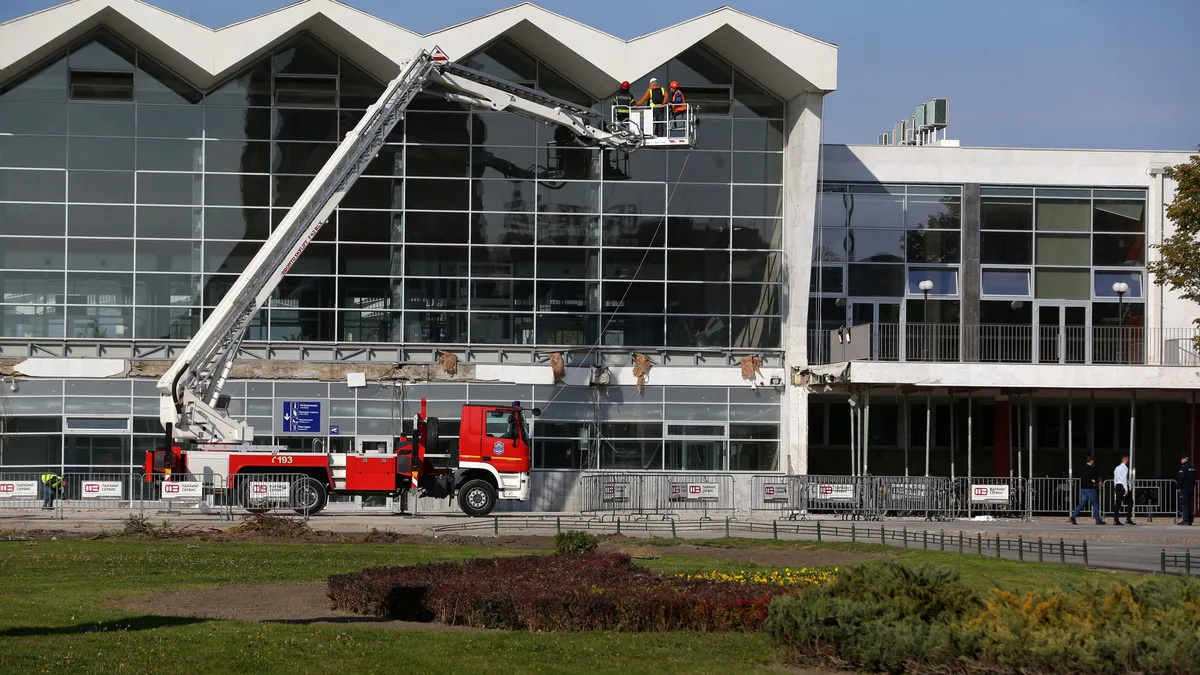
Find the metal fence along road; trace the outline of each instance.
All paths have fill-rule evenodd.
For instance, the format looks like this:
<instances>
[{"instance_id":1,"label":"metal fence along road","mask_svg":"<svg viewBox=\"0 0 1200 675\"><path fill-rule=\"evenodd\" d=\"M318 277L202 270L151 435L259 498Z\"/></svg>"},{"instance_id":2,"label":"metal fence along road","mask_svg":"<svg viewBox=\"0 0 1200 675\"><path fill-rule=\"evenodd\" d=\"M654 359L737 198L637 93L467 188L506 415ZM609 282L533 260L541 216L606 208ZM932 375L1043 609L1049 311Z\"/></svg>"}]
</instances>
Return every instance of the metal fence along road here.
<instances>
[{"instance_id":1,"label":"metal fence along road","mask_svg":"<svg viewBox=\"0 0 1200 675\"><path fill-rule=\"evenodd\" d=\"M713 473L665 473L600 472L581 475L577 496L579 513L604 517L711 518L760 514L773 519L806 520L820 517L850 520L922 519L936 521L980 517L1031 519L1037 516L1067 518L1079 500L1080 481L1072 478L1008 478L978 477L802 475L766 474L743 476ZM300 473L234 475L232 479L210 474L202 476L125 474L69 473L49 504L58 516L64 511L129 509L143 511L154 509L170 514L184 508L232 517L234 509L249 512L288 510L306 517L326 506L327 492L318 481ZM1139 479L1134 482L1135 518L1179 520L1181 505L1174 479ZM42 509L46 491L39 473L0 473L0 509ZM1112 481L1105 481L1100 487L1100 507L1106 519L1113 513Z\"/></svg>"},{"instance_id":2,"label":"metal fence along road","mask_svg":"<svg viewBox=\"0 0 1200 675\"><path fill-rule=\"evenodd\" d=\"M325 491L317 481L304 474L266 474L238 475L228 482L223 476L212 474L201 476L126 473L122 474L67 473L60 488L53 491L49 509L60 519L69 511L90 511L108 509L120 509L144 513L148 511L170 514L194 508L201 513L211 513L230 520L235 509L251 513L284 510L292 511L306 518L323 503ZM41 481L41 474L0 473L0 509L44 509L47 488Z\"/></svg>"},{"instance_id":3,"label":"metal fence along road","mask_svg":"<svg viewBox=\"0 0 1200 675\"><path fill-rule=\"evenodd\" d=\"M650 474L609 473L584 475L581 479L581 513L610 514L660 515L664 516L685 513L696 513L706 519L713 512L733 512L735 508L733 476L726 474L692 474L672 473Z\"/></svg>"}]
</instances>

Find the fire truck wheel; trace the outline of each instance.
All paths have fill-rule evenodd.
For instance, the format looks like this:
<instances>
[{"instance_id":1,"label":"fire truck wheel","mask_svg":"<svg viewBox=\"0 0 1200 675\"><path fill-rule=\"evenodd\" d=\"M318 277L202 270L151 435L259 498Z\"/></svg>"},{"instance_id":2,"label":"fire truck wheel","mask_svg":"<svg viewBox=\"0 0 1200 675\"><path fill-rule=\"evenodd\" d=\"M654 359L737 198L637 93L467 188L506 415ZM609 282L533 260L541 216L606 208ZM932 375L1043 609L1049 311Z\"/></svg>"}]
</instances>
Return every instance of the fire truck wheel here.
<instances>
[{"instance_id":1,"label":"fire truck wheel","mask_svg":"<svg viewBox=\"0 0 1200 675\"><path fill-rule=\"evenodd\" d=\"M314 515L322 511L327 503L328 497L326 489L322 483L312 478L306 478L292 486L291 502L297 507L292 510L301 515Z\"/></svg>"},{"instance_id":2,"label":"fire truck wheel","mask_svg":"<svg viewBox=\"0 0 1200 675\"><path fill-rule=\"evenodd\" d=\"M481 479L476 479L467 482L459 491L458 500L461 510L467 515L473 517L482 517L487 515L494 509L497 499L496 489L488 482Z\"/></svg>"}]
</instances>

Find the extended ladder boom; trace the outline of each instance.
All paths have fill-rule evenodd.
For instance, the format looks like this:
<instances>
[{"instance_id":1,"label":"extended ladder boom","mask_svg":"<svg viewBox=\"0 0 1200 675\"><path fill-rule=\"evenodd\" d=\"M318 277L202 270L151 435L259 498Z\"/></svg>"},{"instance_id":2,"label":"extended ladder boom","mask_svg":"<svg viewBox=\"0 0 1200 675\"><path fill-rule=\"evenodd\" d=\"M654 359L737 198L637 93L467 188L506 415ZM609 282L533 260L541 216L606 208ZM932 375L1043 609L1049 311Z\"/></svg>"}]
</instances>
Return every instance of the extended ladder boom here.
<instances>
[{"instance_id":1,"label":"extended ladder boom","mask_svg":"<svg viewBox=\"0 0 1200 675\"><path fill-rule=\"evenodd\" d=\"M228 416L218 401L252 317L265 303L363 171L383 146L387 137L416 96L430 84L441 85L438 93L451 101L511 112L537 120L566 127L588 144L634 151L643 143L642 136L621 127L608 131L588 123L603 124L591 109L449 62L438 48L431 51L421 50L402 70L342 142L159 382L160 420L176 440L245 443L253 440L253 428Z\"/></svg>"}]
</instances>

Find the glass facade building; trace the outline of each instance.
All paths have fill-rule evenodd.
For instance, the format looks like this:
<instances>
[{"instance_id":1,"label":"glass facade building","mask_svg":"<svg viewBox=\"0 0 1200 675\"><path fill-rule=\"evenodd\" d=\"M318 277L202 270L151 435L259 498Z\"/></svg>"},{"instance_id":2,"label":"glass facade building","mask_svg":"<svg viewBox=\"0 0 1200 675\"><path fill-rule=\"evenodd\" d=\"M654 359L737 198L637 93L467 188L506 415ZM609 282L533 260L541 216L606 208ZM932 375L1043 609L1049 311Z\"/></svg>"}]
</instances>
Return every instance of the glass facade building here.
<instances>
[{"instance_id":1,"label":"glass facade building","mask_svg":"<svg viewBox=\"0 0 1200 675\"><path fill-rule=\"evenodd\" d=\"M555 129L512 114L449 103L433 90L423 93L256 318L246 339L252 343L394 344L517 349L738 349L765 353L781 351L783 152L784 104L711 51L696 45L647 75L690 83L701 121L697 149L619 153L584 147ZM77 41L0 89L0 246L0 338L186 342L384 86L319 39L302 33L209 90L200 91L121 38L105 29ZM356 436L397 436L414 399L427 394L453 437L460 404L470 401L554 401L537 425L536 467L545 468L772 470L778 465L779 395L720 387L611 387L602 394L587 389L466 384L350 391L337 383L231 382L232 414L249 418L263 442L310 448L348 449ZM0 431L0 465L12 468L134 466L159 438L152 381L56 381L23 384ZM609 101L593 99L512 42L502 38L465 60L466 65L608 113ZM329 402L340 436L320 439L278 436L272 425L272 400L301 393Z\"/></svg>"}]
</instances>

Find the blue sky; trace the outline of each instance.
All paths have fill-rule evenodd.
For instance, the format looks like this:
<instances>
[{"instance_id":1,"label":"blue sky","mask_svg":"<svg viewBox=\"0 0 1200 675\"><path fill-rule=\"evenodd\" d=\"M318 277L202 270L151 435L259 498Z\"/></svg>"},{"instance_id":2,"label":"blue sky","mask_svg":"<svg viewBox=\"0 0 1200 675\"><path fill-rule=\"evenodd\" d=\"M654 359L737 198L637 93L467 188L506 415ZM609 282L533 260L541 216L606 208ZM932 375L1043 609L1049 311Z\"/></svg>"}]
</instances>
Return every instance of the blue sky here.
<instances>
[{"instance_id":1,"label":"blue sky","mask_svg":"<svg viewBox=\"0 0 1200 675\"><path fill-rule=\"evenodd\" d=\"M1159 0L1153 3L1130 0L924 0L918 3L883 0L730 0L738 9L839 45L839 89L827 99L825 132L826 142L871 143L897 119L910 115L917 102L941 96L950 99L950 136L972 146L1163 149L1188 150L1200 145L1200 42L1194 32L1200 24L1200 0ZM673 2L542 0L540 5L623 38L632 38L711 10L716 4L683 0ZM351 5L423 34L514 4L516 0L455 0L451 2L420 2L412 0L347 0ZM290 4L287 0L156 0L152 3L209 26L221 26ZM0 0L0 22L57 4L51 0Z\"/></svg>"}]
</instances>

